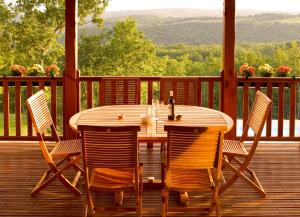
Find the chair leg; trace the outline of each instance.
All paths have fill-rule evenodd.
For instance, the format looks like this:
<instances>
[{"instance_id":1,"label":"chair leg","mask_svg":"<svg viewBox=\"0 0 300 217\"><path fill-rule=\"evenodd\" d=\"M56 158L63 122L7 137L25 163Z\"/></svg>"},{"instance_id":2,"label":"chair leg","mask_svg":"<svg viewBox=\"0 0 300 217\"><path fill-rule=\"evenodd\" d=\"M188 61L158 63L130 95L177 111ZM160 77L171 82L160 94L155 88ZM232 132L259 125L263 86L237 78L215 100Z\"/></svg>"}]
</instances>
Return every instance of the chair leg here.
<instances>
[{"instance_id":1,"label":"chair leg","mask_svg":"<svg viewBox=\"0 0 300 217\"><path fill-rule=\"evenodd\" d=\"M57 178L53 176L47 179L48 175L52 172L52 169L50 169L44 173L38 182L33 190L32 189L31 196L33 197L35 196L43 189L56 179Z\"/></svg>"},{"instance_id":2,"label":"chair leg","mask_svg":"<svg viewBox=\"0 0 300 217\"><path fill-rule=\"evenodd\" d=\"M81 193L76 187L71 184L73 183L70 183L61 173L59 177L58 175L58 178L64 185L69 191L73 192L76 196L80 196L81 194Z\"/></svg>"},{"instance_id":3,"label":"chair leg","mask_svg":"<svg viewBox=\"0 0 300 217\"><path fill-rule=\"evenodd\" d=\"M223 161L223 163L235 173L225 185L221 188L219 193L221 194L225 191L240 177L242 178L258 191L261 195L261 196L265 197L266 195L266 193L258 180L254 172L248 168L246 167L243 168L241 167L238 169L231 164L227 161ZM250 173L249 173L253 178L256 181L254 182L242 173L245 171L249 172L247 171L249 170L252 172Z\"/></svg>"}]
</instances>

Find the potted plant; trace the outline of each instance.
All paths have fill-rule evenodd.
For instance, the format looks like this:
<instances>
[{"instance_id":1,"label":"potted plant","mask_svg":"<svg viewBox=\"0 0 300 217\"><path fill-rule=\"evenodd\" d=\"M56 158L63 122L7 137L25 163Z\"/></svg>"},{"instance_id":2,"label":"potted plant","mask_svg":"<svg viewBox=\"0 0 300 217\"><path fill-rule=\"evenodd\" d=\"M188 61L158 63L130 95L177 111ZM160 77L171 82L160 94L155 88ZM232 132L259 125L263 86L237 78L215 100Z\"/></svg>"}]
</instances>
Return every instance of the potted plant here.
<instances>
[{"instance_id":1,"label":"potted plant","mask_svg":"<svg viewBox=\"0 0 300 217\"><path fill-rule=\"evenodd\" d=\"M272 77L274 73L273 67L272 67L268 64L265 63L265 64L259 67L258 66L258 71L261 76L264 77Z\"/></svg>"},{"instance_id":2,"label":"potted plant","mask_svg":"<svg viewBox=\"0 0 300 217\"><path fill-rule=\"evenodd\" d=\"M246 77L246 78L254 76L255 72L255 68L254 67L249 65L248 63L244 63L240 68L240 73L241 75Z\"/></svg>"},{"instance_id":3,"label":"potted plant","mask_svg":"<svg viewBox=\"0 0 300 217\"><path fill-rule=\"evenodd\" d=\"M16 64L15 64L11 66L11 75L14 76L24 76L26 73L26 68L20 65Z\"/></svg>"},{"instance_id":4,"label":"potted plant","mask_svg":"<svg viewBox=\"0 0 300 217\"><path fill-rule=\"evenodd\" d=\"M60 70L58 66L56 64L52 64L48 66L45 68L45 71L46 75L53 77L58 75L60 74Z\"/></svg>"},{"instance_id":5,"label":"potted plant","mask_svg":"<svg viewBox=\"0 0 300 217\"><path fill-rule=\"evenodd\" d=\"M291 71L292 71L292 68L286 65L281 65L277 68L276 73L278 77L285 77L289 76Z\"/></svg>"},{"instance_id":6,"label":"potted plant","mask_svg":"<svg viewBox=\"0 0 300 217\"><path fill-rule=\"evenodd\" d=\"M45 72L43 68L40 64L34 64L33 66L28 68L27 71L27 75L32 76L40 76L45 75Z\"/></svg>"}]
</instances>

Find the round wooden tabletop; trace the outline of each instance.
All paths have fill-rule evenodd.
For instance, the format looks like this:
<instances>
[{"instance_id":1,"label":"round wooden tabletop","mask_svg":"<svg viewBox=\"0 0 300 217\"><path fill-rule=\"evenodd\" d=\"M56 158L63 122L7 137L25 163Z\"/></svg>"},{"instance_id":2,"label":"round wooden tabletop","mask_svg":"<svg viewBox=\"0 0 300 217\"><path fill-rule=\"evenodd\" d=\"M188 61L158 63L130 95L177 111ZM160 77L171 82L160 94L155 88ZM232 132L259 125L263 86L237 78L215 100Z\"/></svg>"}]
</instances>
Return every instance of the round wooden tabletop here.
<instances>
[{"instance_id":1,"label":"round wooden tabletop","mask_svg":"<svg viewBox=\"0 0 300 217\"><path fill-rule=\"evenodd\" d=\"M154 111L153 107L150 105L112 105L108 106L103 106L82 111L72 116L69 122L70 127L75 131L77 131L77 126L80 125L105 126L123 126L140 125L141 127L138 137L140 141L166 141L166 133L164 130L164 125L191 126L201 126L206 127L215 126L220 128L225 133L231 130L234 124L232 118L226 114L216 110L197 106L175 105L175 115L181 115L181 120L168 120L167 115L167 106ZM154 117L147 123L142 123L140 116L144 114L152 115Z\"/></svg>"}]
</instances>

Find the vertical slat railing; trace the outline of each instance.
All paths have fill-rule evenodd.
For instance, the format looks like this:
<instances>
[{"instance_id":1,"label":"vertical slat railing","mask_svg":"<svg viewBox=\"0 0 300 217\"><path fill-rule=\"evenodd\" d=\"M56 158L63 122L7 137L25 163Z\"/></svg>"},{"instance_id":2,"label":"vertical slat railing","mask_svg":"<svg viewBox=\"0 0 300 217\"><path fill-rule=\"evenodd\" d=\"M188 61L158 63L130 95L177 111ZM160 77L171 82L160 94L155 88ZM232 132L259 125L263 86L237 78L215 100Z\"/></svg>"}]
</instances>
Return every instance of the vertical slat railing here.
<instances>
[{"instance_id":1,"label":"vertical slat railing","mask_svg":"<svg viewBox=\"0 0 300 217\"><path fill-rule=\"evenodd\" d=\"M52 81L51 82L51 113L53 122L56 127L57 125L57 89L56 91L57 87L57 86L56 82ZM52 137L55 137L54 132L51 132Z\"/></svg>"},{"instance_id":2,"label":"vertical slat railing","mask_svg":"<svg viewBox=\"0 0 300 217\"><path fill-rule=\"evenodd\" d=\"M50 107L52 118L55 124L57 124L57 86L61 86L63 85L61 77L57 78L43 77L13 77L7 76L0 78L0 85L3 86L2 96L3 104L3 135L0 134L0 140L36 140L37 138L33 135L32 124L28 111L22 113L23 106L25 103L26 98L28 98L38 90L45 89L46 95L50 94ZM27 124L22 122L24 113L26 116ZM46 136L46 140L51 140L54 138L51 136ZM10 100L10 94L15 98L12 100ZM49 92L45 87L50 87L51 89ZM10 121L13 114L14 121ZM21 130L23 129L27 127L26 131ZM15 122L14 129L12 123Z\"/></svg>"},{"instance_id":3,"label":"vertical slat railing","mask_svg":"<svg viewBox=\"0 0 300 217\"><path fill-rule=\"evenodd\" d=\"M272 108L266 122L266 131L265 135L262 135L261 140L268 140L272 141L276 140L281 141L300 141L300 135L295 135L296 125L296 120L300 118L296 114L297 85L300 83L300 78L295 78L291 77L287 78L264 78L258 77L248 78L244 78L238 77L238 88L242 86L243 94L243 113L242 117L243 121L243 128L247 120L250 107L249 103L250 89L252 89L255 91L259 90L265 93L273 102ZM272 130L275 126L273 125L272 118L277 117L277 133L272 134ZM289 121L289 125L286 125L285 121ZM249 136L248 139L252 139L254 137ZM277 107L277 111L275 114L274 111Z\"/></svg>"},{"instance_id":4,"label":"vertical slat railing","mask_svg":"<svg viewBox=\"0 0 300 217\"><path fill-rule=\"evenodd\" d=\"M92 108L93 102L93 82L91 81L87 81L87 96L86 94L87 98L87 106L88 110L90 108Z\"/></svg>"},{"instance_id":5,"label":"vertical slat railing","mask_svg":"<svg viewBox=\"0 0 300 217\"><path fill-rule=\"evenodd\" d=\"M15 122L16 132L16 136L20 137L21 135L21 94L20 81L16 81L15 84Z\"/></svg>"},{"instance_id":6,"label":"vertical slat railing","mask_svg":"<svg viewBox=\"0 0 300 217\"><path fill-rule=\"evenodd\" d=\"M213 108L214 100L214 81L209 81L208 84L208 106L209 108Z\"/></svg>"},{"instance_id":7,"label":"vertical slat railing","mask_svg":"<svg viewBox=\"0 0 300 217\"><path fill-rule=\"evenodd\" d=\"M245 127L246 123L248 119L249 107L249 85L248 83L244 83L243 90L243 130Z\"/></svg>"},{"instance_id":8,"label":"vertical slat railing","mask_svg":"<svg viewBox=\"0 0 300 217\"><path fill-rule=\"evenodd\" d=\"M272 113L273 111L271 107L269 115L266 122L267 123L266 126L267 127L266 130L266 137L271 137L272 127ZM268 83L267 86L267 95L270 100L272 100L273 96L272 95L273 92L272 83Z\"/></svg>"},{"instance_id":9,"label":"vertical slat railing","mask_svg":"<svg viewBox=\"0 0 300 217\"><path fill-rule=\"evenodd\" d=\"M30 116L29 111L27 111L27 134L28 136L32 136L33 135L32 128L32 122ZM29 98L32 94L32 81L27 81L26 85L27 87L26 94L26 98Z\"/></svg>"},{"instance_id":10,"label":"vertical slat railing","mask_svg":"<svg viewBox=\"0 0 300 217\"><path fill-rule=\"evenodd\" d=\"M290 100L289 121L289 130L290 128L289 135L290 137L294 137L295 135L295 128L296 110L296 83L294 80L290 85Z\"/></svg>"},{"instance_id":11,"label":"vertical slat railing","mask_svg":"<svg viewBox=\"0 0 300 217\"><path fill-rule=\"evenodd\" d=\"M10 113L9 104L10 104L9 97L9 85L8 81L4 80L3 83L3 112L4 118L3 116L4 122L4 136L9 136L9 128L10 124L9 117Z\"/></svg>"},{"instance_id":12,"label":"vertical slat railing","mask_svg":"<svg viewBox=\"0 0 300 217\"><path fill-rule=\"evenodd\" d=\"M238 78L238 85L242 86L243 94L243 114L242 112L243 124L248 120L249 106L250 89L260 90L266 93L268 97L272 99L274 94L273 105L273 110L267 120L266 129L266 133L262 138L266 140L295 140L300 141L300 135L295 135L296 125L296 110L297 86L300 82L300 78L257 78ZM50 86L51 102L50 107L53 120L57 125L57 87L63 85L63 78L35 77L5 77L0 79L0 83L3 87L3 124L4 128L2 137L0 134L0 139L5 140L12 139L32 140L36 138L33 136L31 120L27 116L27 134L22 136L22 127L25 123L22 123L21 112L23 103L22 94L22 90L26 90L26 97L32 96L36 89L43 89ZM199 76L197 83L197 95L198 105L213 108L216 103L214 100L216 92L216 84L222 86L221 81L221 77L217 76ZM91 77L84 77L80 77L80 82L87 82L87 107L90 108L94 105L93 101L94 99L93 82L99 82L99 99L100 95L100 82L102 77L97 76ZM157 85L154 86L154 82L159 84L160 77L145 77L139 77L140 81L146 83L146 98L144 102L151 104L153 96L153 92L156 91ZM15 135L11 135L10 130L10 104L14 103L16 126ZM272 115L278 116L278 126L277 135L272 135ZM285 130L285 119L289 119L289 131L287 135L284 131ZM12 103L10 101L9 92L15 90L15 97ZM207 94L207 104L202 104L203 94ZM274 115L274 108L279 108ZM204 89L207 85L207 91L203 91ZM218 106L221 106L221 99ZM285 101L289 101L287 106ZM222 91L221 87L218 91ZM50 135L47 139L51 139ZM289 116L286 115L288 112Z\"/></svg>"},{"instance_id":13,"label":"vertical slat railing","mask_svg":"<svg viewBox=\"0 0 300 217\"><path fill-rule=\"evenodd\" d=\"M281 83L279 84L278 101L278 137L282 137L283 135L283 130L284 114L284 85L286 85Z\"/></svg>"}]
</instances>

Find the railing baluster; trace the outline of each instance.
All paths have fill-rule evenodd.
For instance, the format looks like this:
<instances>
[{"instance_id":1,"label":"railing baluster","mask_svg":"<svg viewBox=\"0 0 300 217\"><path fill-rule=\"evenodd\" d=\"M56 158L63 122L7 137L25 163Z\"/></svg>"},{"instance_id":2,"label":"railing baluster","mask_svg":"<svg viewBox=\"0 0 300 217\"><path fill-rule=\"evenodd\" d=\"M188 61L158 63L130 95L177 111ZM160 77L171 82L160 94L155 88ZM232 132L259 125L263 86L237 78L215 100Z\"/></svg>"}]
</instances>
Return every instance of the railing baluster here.
<instances>
[{"instance_id":1,"label":"railing baluster","mask_svg":"<svg viewBox=\"0 0 300 217\"><path fill-rule=\"evenodd\" d=\"M101 90L101 80L99 80L98 83L98 106L101 106L101 93L102 95Z\"/></svg>"},{"instance_id":2,"label":"railing baluster","mask_svg":"<svg viewBox=\"0 0 300 217\"><path fill-rule=\"evenodd\" d=\"M3 100L4 122L4 136L9 136L10 123L9 118L10 113L9 108L9 86L8 81L4 80L3 83Z\"/></svg>"},{"instance_id":3,"label":"railing baluster","mask_svg":"<svg viewBox=\"0 0 300 217\"><path fill-rule=\"evenodd\" d=\"M15 119L16 135L17 137L21 136L21 100L20 81L16 81L15 84Z\"/></svg>"},{"instance_id":4,"label":"railing baluster","mask_svg":"<svg viewBox=\"0 0 300 217\"><path fill-rule=\"evenodd\" d=\"M152 80L148 80L147 83L148 95L147 93L148 97L148 101L147 99L149 105L153 104L152 103L153 93L153 81ZM160 97L161 99L161 96Z\"/></svg>"},{"instance_id":5,"label":"railing baluster","mask_svg":"<svg viewBox=\"0 0 300 217\"><path fill-rule=\"evenodd\" d=\"M51 113L52 117L55 127L57 126L57 104L56 89L57 85L55 80L52 80L51 83ZM54 132L52 132L52 136L54 136Z\"/></svg>"},{"instance_id":6,"label":"railing baluster","mask_svg":"<svg viewBox=\"0 0 300 217\"><path fill-rule=\"evenodd\" d=\"M45 85L44 81L39 81L39 90L44 90L45 89Z\"/></svg>"},{"instance_id":7,"label":"railing baluster","mask_svg":"<svg viewBox=\"0 0 300 217\"><path fill-rule=\"evenodd\" d=\"M28 136L32 136L32 123L30 115L28 109L27 112L27 130ZM27 81L27 86L26 95L28 99L31 95L32 97L32 81Z\"/></svg>"},{"instance_id":8,"label":"railing baluster","mask_svg":"<svg viewBox=\"0 0 300 217\"><path fill-rule=\"evenodd\" d=\"M284 112L284 88L285 84L284 83L280 83L279 85L278 98L278 137L282 137L283 135L283 128Z\"/></svg>"},{"instance_id":9,"label":"railing baluster","mask_svg":"<svg viewBox=\"0 0 300 217\"><path fill-rule=\"evenodd\" d=\"M271 137L272 123L272 107L269 114L269 115L266 122L266 137ZM272 101L272 83L268 83L267 86L267 95Z\"/></svg>"},{"instance_id":10,"label":"railing baluster","mask_svg":"<svg viewBox=\"0 0 300 217\"><path fill-rule=\"evenodd\" d=\"M92 81L87 81L87 106L88 110L90 108L92 108L93 94L93 85Z\"/></svg>"},{"instance_id":11,"label":"railing baluster","mask_svg":"<svg viewBox=\"0 0 300 217\"><path fill-rule=\"evenodd\" d=\"M245 82L243 88L243 129L245 128L246 122L248 118L249 108L249 83Z\"/></svg>"},{"instance_id":12,"label":"railing baluster","mask_svg":"<svg viewBox=\"0 0 300 217\"><path fill-rule=\"evenodd\" d=\"M202 82L198 77L197 86L198 89L197 90L197 105L200 106L202 105Z\"/></svg>"},{"instance_id":13,"label":"railing baluster","mask_svg":"<svg viewBox=\"0 0 300 217\"><path fill-rule=\"evenodd\" d=\"M295 133L295 127L296 109L296 83L294 80L290 85L290 102L289 119L289 135L290 137L294 137Z\"/></svg>"},{"instance_id":14,"label":"railing baluster","mask_svg":"<svg viewBox=\"0 0 300 217\"><path fill-rule=\"evenodd\" d=\"M213 108L214 93L213 91L214 83L213 81L209 81L208 84L208 94L209 92L208 99L208 106L209 108Z\"/></svg>"}]
</instances>

